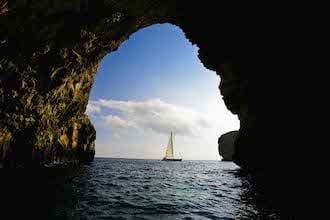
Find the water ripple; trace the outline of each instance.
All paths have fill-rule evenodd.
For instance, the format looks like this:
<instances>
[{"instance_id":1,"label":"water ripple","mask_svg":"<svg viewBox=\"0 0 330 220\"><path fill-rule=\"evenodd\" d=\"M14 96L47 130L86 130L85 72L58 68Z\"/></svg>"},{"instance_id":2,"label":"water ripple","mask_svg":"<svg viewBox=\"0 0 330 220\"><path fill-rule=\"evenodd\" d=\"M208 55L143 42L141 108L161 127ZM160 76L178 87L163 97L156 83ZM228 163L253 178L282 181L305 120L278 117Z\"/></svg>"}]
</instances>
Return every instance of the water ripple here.
<instances>
[{"instance_id":1,"label":"water ripple","mask_svg":"<svg viewBox=\"0 0 330 220\"><path fill-rule=\"evenodd\" d=\"M79 204L77 210L85 210L78 215L85 217L91 215L95 219L104 219L108 218L123 219L240 219L244 219L248 216L254 216L259 213L253 206L249 206L240 200L243 192L241 180L235 176L238 167L231 163L227 163L216 161L184 161L180 163L171 163L153 160L136 160L114 159L105 159L97 158L91 166L86 167L78 177L81 181L76 181L75 187L79 188ZM84 188L78 183L88 181Z\"/></svg>"},{"instance_id":2,"label":"water ripple","mask_svg":"<svg viewBox=\"0 0 330 220\"><path fill-rule=\"evenodd\" d=\"M69 175L60 173L53 176L41 176L34 178L30 188L34 192L31 203L36 208L32 210L32 217L43 216L47 219L157 219L278 219L278 212L268 207L266 202L261 204L254 194L249 189L249 185L238 173L238 167L232 163L216 161L197 161L165 162L154 160L137 160L96 158L89 166L83 166ZM26 204L26 200L15 200L15 207L19 210ZM27 214L31 214L30 209Z\"/></svg>"}]
</instances>

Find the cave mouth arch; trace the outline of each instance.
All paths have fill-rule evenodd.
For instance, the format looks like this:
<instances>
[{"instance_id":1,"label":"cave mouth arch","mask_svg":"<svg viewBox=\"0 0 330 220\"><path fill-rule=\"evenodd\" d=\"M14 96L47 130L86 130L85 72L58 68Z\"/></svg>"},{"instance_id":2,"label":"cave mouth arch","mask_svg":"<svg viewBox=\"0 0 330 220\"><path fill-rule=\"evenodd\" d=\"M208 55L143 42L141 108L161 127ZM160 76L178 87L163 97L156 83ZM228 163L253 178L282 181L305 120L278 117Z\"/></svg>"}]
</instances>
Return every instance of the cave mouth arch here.
<instances>
[{"instance_id":1,"label":"cave mouth arch","mask_svg":"<svg viewBox=\"0 0 330 220\"><path fill-rule=\"evenodd\" d=\"M217 144L219 135L232 130L237 130L239 126L237 119L225 107L218 90L220 77L214 71L208 70L202 65L198 57L198 47L190 43L179 26L167 23L162 24L154 24L141 29L134 33L119 46L118 50L105 56L100 63L95 77L86 111L96 130L95 154L100 157L117 157L147 159L157 159L162 158L164 151L163 147L168 138L169 131L173 131L177 135L176 145L185 159L201 159L216 160L220 159ZM126 137L130 137L128 141Z\"/></svg>"},{"instance_id":2,"label":"cave mouth arch","mask_svg":"<svg viewBox=\"0 0 330 220\"><path fill-rule=\"evenodd\" d=\"M235 144L235 160L240 166L266 170L275 163L271 160L274 153L265 148L259 149L256 143L256 76L248 68L249 51L251 51L249 32L243 21L226 10L219 11L218 3L213 1L200 2L182 1L152 1L148 0L134 1L56 1L45 1L41 4L35 1L6 1L1 1L0 20L1 29L0 46L2 57L0 61L1 76L0 80L1 110L0 114L3 126L0 127L0 161L12 164L22 164L28 167L32 165L43 165L62 158L74 161L87 162L92 160L94 156L95 129L88 118L84 113L88 102L88 96L100 61L107 54L118 49L119 45L133 33L142 28L153 24L170 23L181 28L190 42L198 47L198 57L206 68L214 71L221 76L220 90L227 108L233 113L238 115L240 122L239 136ZM265 157L255 156L261 154Z\"/></svg>"}]
</instances>

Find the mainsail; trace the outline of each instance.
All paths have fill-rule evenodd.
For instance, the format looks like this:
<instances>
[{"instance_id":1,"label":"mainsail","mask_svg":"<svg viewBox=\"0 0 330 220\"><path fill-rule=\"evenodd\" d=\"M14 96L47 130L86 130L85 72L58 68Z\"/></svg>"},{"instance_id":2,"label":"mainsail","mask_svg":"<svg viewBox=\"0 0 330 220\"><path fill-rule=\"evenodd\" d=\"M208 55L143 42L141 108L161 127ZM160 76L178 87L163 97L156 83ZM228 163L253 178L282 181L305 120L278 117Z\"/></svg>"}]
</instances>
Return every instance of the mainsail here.
<instances>
[{"instance_id":1,"label":"mainsail","mask_svg":"<svg viewBox=\"0 0 330 220\"><path fill-rule=\"evenodd\" d=\"M182 161L182 158L174 158L173 143L173 134L171 131L170 135L166 151L166 155L165 156L162 160L163 161Z\"/></svg>"},{"instance_id":2,"label":"mainsail","mask_svg":"<svg viewBox=\"0 0 330 220\"><path fill-rule=\"evenodd\" d=\"M172 133L171 131L167 147L165 158L168 159L172 159L174 158L173 154L174 156L173 148L173 144Z\"/></svg>"}]
</instances>

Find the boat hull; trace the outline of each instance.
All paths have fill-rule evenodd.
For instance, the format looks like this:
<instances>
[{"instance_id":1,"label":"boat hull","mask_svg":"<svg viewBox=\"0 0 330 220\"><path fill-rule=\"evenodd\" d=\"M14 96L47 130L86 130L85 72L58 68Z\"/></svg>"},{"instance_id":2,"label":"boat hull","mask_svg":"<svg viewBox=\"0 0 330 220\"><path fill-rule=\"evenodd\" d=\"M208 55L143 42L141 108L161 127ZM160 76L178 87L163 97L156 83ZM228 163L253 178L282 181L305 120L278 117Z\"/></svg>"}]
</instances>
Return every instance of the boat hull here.
<instances>
[{"instance_id":1,"label":"boat hull","mask_svg":"<svg viewBox=\"0 0 330 220\"><path fill-rule=\"evenodd\" d=\"M163 158L162 161L182 161L182 159L169 159Z\"/></svg>"}]
</instances>

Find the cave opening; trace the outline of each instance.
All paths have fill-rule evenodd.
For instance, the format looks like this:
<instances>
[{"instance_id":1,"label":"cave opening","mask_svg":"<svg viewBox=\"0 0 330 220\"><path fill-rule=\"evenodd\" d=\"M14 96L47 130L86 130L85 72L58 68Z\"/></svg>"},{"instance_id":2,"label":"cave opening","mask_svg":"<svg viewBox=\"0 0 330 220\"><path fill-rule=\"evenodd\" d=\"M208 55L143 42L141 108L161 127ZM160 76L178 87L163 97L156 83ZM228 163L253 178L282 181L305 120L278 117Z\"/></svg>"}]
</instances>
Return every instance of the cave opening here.
<instances>
[{"instance_id":1,"label":"cave opening","mask_svg":"<svg viewBox=\"0 0 330 220\"><path fill-rule=\"evenodd\" d=\"M175 151L186 160L217 160L222 159L218 152L218 137L226 132L239 129L239 119L227 110L218 89L221 78L215 72L204 67L198 57L198 47L189 42L181 28L168 22L163 24L155 24L141 29L131 35L128 40L124 41L117 50L106 55L99 64L90 95L86 112L95 127L96 133L95 152L97 157L133 158L146 159L159 159L163 157L169 133L173 131L175 135Z\"/></svg>"},{"instance_id":2,"label":"cave opening","mask_svg":"<svg viewBox=\"0 0 330 220\"><path fill-rule=\"evenodd\" d=\"M257 79L257 72L251 66L257 59L252 54L256 49L260 37L251 26L255 24L245 12L252 13L244 8L242 15L236 7L231 9L214 1L152 1L148 0L130 1L107 0L103 1L70 1L64 0L56 1L15 1L1 0L0 5L0 73L0 117L1 121L0 132L0 167L37 167L55 164L59 161L76 161L83 163L92 161L94 157L94 148L95 132L94 127L85 113L93 80L101 58L111 51L113 56L121 50L114 52L123 41L134 32L150 25L167 22L178 25L183 30L190 42L199 47L198 56L205 67L221 75L220 92L228 109L239 117L240 123L239 135L235 144L235 162L245 171L255 176L270 177L271 182L269 191L276 195L279 190L283 196L283 201L291 201L287 199L297 184L294 173L297 163L292 162L296 155L295 148L286 149L285 153L279 151L278 147L265 144L257 145L256 124L256 115ZM46 200L35 197L35 201L29 203L34 205L36 214L43 210L39 204L47 204ZM163 137L161 143L153 143L159 148L157 158L163 156L164 150L159 147L166 145L167 137ZM224 130L214 129L217 135L214 141L213 154L218 157L216 140ZM94 121L98 134L96 145L96 155L101 152L98 146L101 132ZM8 205L17 204L25 209L27 200L19 203L4 199ZM197 86L191 86L192 73L184 82L202 94ZM16 181L18 186L7 192L19 192L24 181ZM222 103L217 84L213 90L218 96L217 103ZM112 115L109 119L112 123L117 119L126 119L119 115ZM116 101L129 101L120 98L109 97ZM178 104L174 102L160 99L166 104ZM110 91L128 91L127 87ZM141 102L148 100L143 98L131 100ZM197 198L196 208L203 203ZM94 180L89 176L85 176L85 180ZM41 193L49 198L55 198L45 193ZM217 168L210 167L211 174ZM261 178L261 186L267 185ZM237 198L231 204L236 206ZM107 88L95 85L94 88ZM156 75L165 76L157 71ZM203 147L203 152L210 150ZM111 66L108 75L113 71ZM43 192L36 188L35 192ZM171 82L179 81L172 78ZM233 219L238 216L228 216ZM8 183L14 181L2 181ZM35 181L43 184L43 181Z\"/></svg>"}]
</instances>

